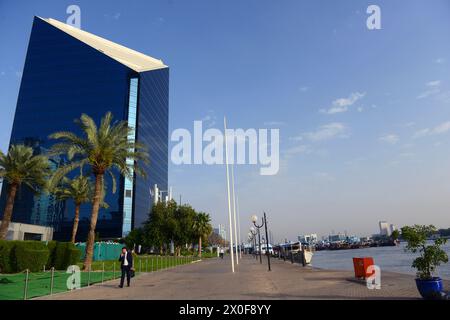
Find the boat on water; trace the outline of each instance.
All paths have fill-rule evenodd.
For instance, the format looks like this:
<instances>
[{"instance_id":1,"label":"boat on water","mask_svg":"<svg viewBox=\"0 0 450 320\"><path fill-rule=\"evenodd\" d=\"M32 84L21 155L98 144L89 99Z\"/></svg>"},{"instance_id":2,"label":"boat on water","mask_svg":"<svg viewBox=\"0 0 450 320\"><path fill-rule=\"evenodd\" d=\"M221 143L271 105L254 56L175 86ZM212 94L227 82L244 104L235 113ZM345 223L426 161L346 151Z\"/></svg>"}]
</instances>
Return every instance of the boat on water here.
<instances>
[{"instance_id":1,"label":"boat on water","mask_svg":"<svg viewBox=\"0 0 450 320\"><path fill-rule=\"evenodd\" d=\"M372 247L397 246L400 242L397 240L386 239L388 240L367 241L363 242L349 242L344 240L340 241L326 242L322 242L315 245L315 251L328 250L341 250L356 249L360 249Z\"/></svg>"},{"instance_id":2,"label":"boat on water","mask_svg":"<svg viewBox=\"0 0 450 320\"><path fill-rule=\"evenodd\" d=\"M315 247L306 243L296 242L288 242L290 243L285 243L277 245L274 249L274 255L278 256L281 259L286 259L301 263L302 264L307 265L311 264L313 255L314 255Z\"/></svg>"}]
</instances>

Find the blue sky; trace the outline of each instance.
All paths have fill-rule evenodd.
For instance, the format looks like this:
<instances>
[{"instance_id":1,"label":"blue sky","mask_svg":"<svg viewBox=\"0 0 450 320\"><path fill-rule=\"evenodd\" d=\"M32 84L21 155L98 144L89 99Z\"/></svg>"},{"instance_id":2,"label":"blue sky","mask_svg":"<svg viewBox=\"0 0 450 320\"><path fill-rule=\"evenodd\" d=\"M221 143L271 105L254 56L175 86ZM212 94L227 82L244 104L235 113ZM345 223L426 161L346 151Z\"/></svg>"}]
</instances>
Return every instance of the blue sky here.
<instances>
[{"instance_id":1,"label":"blue sky","mask_svg":"<svg viewBox=\"0 0 450 320\"><path fill-rule=\"evenodd\" d=\"M162 60L170 67L170 128L192 128L194 120L205 120L212 127L222 128L222 116L227 115L230 128L280 128L281 169L277 176L259 176L259 166L236 166L236 190L239 197L242 235L246 233L251 213L267 212L275 239L294 238L299 234L315 232L324 235L332 231L363 235L377 232L378 220L386 220L399 226L416 223L432 223L440 227L450 227L450 3L444 0L422 1L226 1L44 1L24 2L0 0L0 9L0 150L7 148L33 16L51 17L63 21L67 19L66 9L69 4L80 5L82 29ZM228 222L224 166L170 166L170 181L176 197L210 213L215 224ZM381 7L382 30L368 30L366 9L372 3Z\"/></svg>"}]
</instances>

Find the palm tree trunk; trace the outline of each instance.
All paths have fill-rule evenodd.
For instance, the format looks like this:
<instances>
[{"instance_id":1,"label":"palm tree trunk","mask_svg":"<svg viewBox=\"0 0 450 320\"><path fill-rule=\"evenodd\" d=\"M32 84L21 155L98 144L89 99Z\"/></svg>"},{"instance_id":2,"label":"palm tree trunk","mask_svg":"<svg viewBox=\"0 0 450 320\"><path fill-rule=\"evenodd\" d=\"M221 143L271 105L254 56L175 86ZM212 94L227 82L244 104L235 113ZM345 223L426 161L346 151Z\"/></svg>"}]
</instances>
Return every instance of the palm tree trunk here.
<instances>
[{"instance_id":1,"label":"palm tree trunk","mask_svg":"<svg viewBox=\"0 0 450 320\"><path fill-rule=\"evenodd\" d=\"M199 239L199 243L198 252L199 257L201 257L202 253L202 238L200 235Z\"/></svg>"},{"instance_id":2,"label":"palm tree trunk","mask_svg":"<svg viewBox=\"0 0 450 320\"><path fill-rule=\"evenodd\" d=\"M79 221L79 217L80 205L78 202L75 207L75 215L73 223L72 233L71 240L72 243L75 243L75 240L78 227Z\"/></svg>"},{"instance_id":3,"label":"palm tree trunk","mask_svg":"<svg viewBox=\"0 0 450 320\"><path fill-rule=\"evenodd\" d=\"M95 186L94 193L92 210L91 214L90 227L86 244L86 252L83 269L85 270L89 270L91 266L93 255L94 246L95 238L95 230L98 217L100 202L102 194L103 178L103 174L95 174Z\"/></svg>"},{"instance_id":4,"label":"palm tree trunk","mask_svg":"<svg viewBox=\"0 0 450 320\"><path fill-rule=\"evenodd\" d=\"M9 188L7 196L7 200L5 209L1 226L0 227L0 240L4 240L5 239L8 232L9 225L11 221L16 193L17 193L18 185L16 184L11 184Z\"/></svg>"}]
</instances>

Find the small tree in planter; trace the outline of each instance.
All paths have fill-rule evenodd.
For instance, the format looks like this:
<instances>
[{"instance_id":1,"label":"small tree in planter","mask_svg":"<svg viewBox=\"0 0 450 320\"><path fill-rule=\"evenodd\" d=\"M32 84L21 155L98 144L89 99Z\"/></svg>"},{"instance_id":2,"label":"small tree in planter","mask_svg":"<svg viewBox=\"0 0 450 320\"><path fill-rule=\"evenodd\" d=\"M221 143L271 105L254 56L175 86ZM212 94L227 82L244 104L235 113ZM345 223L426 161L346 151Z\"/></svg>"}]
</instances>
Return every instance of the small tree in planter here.
<instances>
[{"instance_id":1,"label":"small tree in planter","mask_svg":"<svg viewBox=\"0 0 450 320\"><path fill-rule=\"evenodd\" d=\"M448 263L448 257L446 253L441 247L446 243L446 239L442 238L436 238L433 244L426 245L426 242L428 238L437 233L437 229L432 225L427 226L423 225L415 225L411 227L407 226L402 228L402 236L407 242L406 250L411 252L421 254L412 262L412 267L417 270L417 274L416 285L422 297L429 299L440 298L443 290L442 279L433 276L436 269L441 263Z\"/></svg>"}]
</instances>

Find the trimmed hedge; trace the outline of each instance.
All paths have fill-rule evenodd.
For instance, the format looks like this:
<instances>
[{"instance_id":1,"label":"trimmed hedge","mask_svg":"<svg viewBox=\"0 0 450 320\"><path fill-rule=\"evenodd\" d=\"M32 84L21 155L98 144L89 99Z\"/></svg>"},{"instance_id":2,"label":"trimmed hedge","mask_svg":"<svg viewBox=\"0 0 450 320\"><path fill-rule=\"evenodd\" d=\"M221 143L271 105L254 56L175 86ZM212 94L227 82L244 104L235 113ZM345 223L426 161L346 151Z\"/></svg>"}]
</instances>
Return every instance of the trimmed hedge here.
<instances>
[{"instance_id":1,"label":"trimmed hedge","mask_svg":"<svg viewBox=\"0 0 450 320\"><path fill-rule=\"evenodd\" d=\"M70 242L58 242L56 246L54 258L53 265L57 270L65 270L69 266L75 264L80 261L81 252L77 249L76 249L75 245Z\"/></svg>"},{"instance_id":2,"label":"trimmed hedge","mask_svg":"<svg viewBox=\"0 0 450 320\"><path fill-rule=\"evenodd\" d=\"M15 271L20 272L28 269L33 272L42 270L48 259L49 252L45 242L37 241L17 241L13 249L15 257Z\"/></svg>"},{"instance_id":3,"label":"trimmed hedge","mask_svg":"<svg viewBox=\"0 0 450 320\"><path fill-rule=\"evenodd\" d=\"M81 252L70 242L63 242L49 241L48 243L39 241L16 241L0 240L0 273L9 273L20 272L28 268L32 272L43 270L44 264L46 269L53 267L58 270L65 270L68 266L76 264L80 259Z\"/></svg>"},{"instance_id":4,"label":"trimmed hedge","mask_svg":"<svg viewBox=\"0 0 450 320\"><path fill-rule=\"evenodd\" d=\"M38 250L19 247L16 249L17 267L16 271L23 271L27 269L31 272L35 272L42 271L44 266L47 261L49 253L48 249Z\"/></svg>"},{"instance_id":5,"label":"trimmed hedge","mask_svg":"<svg viewBox=\"0 0 450 320\"><path fill-rule=\"evenodd\" d=\"M50 241L47 243L47 247L49 251L49 256L46 265L46 269L49 269L54 266L55 257L56 251L57 241Z\"/></svg>"},{"instance_id":6,"label":"trimmed hedge","mask_svg":"<svg viewBox=\"0 0 450 320\"><path fill-rule=\"evenodd\" d=\"M0 240L0 273L10 273L15 272L15 267L16 263L15 256L13 248L14 248L16 242L12 241Z\"/></svg>"}]
</instances>

